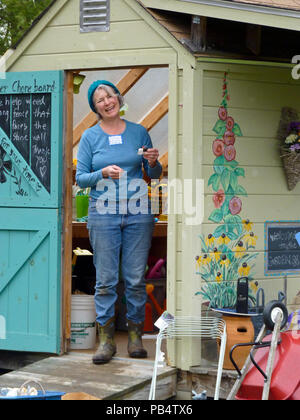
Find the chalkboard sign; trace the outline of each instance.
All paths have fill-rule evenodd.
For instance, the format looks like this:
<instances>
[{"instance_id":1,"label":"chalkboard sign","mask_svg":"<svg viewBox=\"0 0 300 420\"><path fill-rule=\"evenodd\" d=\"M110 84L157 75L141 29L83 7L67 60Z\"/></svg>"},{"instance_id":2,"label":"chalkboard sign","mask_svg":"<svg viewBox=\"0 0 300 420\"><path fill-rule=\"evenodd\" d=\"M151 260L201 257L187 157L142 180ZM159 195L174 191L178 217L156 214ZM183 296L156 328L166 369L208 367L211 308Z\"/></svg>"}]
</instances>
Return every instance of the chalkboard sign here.
<instances>
[{"instance_id":1,"label":"chalkboard sign","mask_svg":"<svg viewBox=\"0 0 300 420\"><path fill-rule=\"evenodd\" d=\"M265 222L265 244L266 248L265 255L265 275L279 275L292 274L296 272L300 272L300 246L295 238L296 234L300 232L300 222Z\"/></svg>"},{"instance_id":2,"label":"chalkboard sign","mask_svg":"<svg viewBox=\"0 0 300 420\"><path fill-rule=\"evenodd\" d=\"M28 163L34 173L49 193L51 186L51 93L32 93L30 94L24 94L0 95L0 126L27 163Z\"/></svg>"},{"instance_id":3,"label":"chalkboard sign","mask_svg":"<svg viewBox=\"0 0 300 420\"><path fill-rule=\"evenodd\" d=\"M32 96L32 120L31 125L32 129L31 134L31 168L49 192L50 188L50 174L51 152L51 94L37 94Z\"/></svg>"},{"instance_id":4,"label":"chalkboard sign","mask_svg":"<svg viewBox=\"0 0 300 420\"><path fill-rule=\"evenodd\" d=\"M8 137L10 136L10 96L8 95L0 95L0 125Z\"/></svg>"},{"instance_id":5,"label":"chalkboard sign","mask_svg":"<svg viewBox=\"0 0 300 420\"><path fill-rule=\"evenodd\" d=\"M64 86L65 82L64 71L29 71L27 72L6 72L0 80L0 207L33 208L41 208L56 209L61 207L63 198L62 192L63 182L63 123L64 115L63 108L64 104L63 99Z\"/></svg>"},{"instance_id":6,"label":"chalkboard sign","mask_svg":"<svg viewBox=\"0 0 300 420\"><path fill-rule=\"evenodd\" d=\"M11 111L12 115L11 120L11 130L10 137L12 142L24 158L27 163L29 163L29 156L30 134L30 112L31 100L30 95L11 95Z\"/></svg>"}]
</instances>

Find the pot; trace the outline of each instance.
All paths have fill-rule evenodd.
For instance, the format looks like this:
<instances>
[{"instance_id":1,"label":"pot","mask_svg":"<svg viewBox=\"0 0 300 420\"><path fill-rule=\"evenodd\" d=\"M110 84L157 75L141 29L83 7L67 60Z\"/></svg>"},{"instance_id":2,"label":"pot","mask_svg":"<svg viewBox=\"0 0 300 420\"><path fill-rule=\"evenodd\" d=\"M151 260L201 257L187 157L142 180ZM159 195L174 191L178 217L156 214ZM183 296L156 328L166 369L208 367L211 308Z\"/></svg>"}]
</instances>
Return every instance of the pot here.
<instances>
[{"instance_id":1,"label":"pot","mask_svg":"<svg viewBox=\"0 0 300 420\"><path fill-rule=\"evenodd\" d=\"M233 346L237 344L248 343L254 341L255 334L254 327L252 322L251 315L243 314L238 314L231 312L233 311L228 312L224 309L215 311L221 312L226 323L227 340L224 361L223 370L236 370L232 363L230 359L230 352ZM247 358L251 350L251 346L247 347L239 347L234 350L233 355L234 360L239 368L241 370L244 365Z\"/></svg>"}]
</instances>

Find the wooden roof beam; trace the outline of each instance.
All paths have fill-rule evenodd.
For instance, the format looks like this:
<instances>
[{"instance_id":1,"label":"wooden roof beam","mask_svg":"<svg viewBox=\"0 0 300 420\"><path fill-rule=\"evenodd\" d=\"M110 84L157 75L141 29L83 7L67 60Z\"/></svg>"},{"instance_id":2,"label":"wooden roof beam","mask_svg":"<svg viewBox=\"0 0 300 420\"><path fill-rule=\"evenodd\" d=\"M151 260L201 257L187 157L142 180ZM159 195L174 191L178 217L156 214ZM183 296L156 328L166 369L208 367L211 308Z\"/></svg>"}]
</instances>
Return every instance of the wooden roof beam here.
<instances>
[{"instance_id":1,"label":"wooden roof beam","mask_svg":"<svg viewBox=\"0 0 300 420\"><path fill-rule=\"evenodd\" d=\"M169 96L167 93L154 108L145 115L139 123L140 124L144 126L148 131L156 125L168 112L169 107L168 104Z\"/></svg>"},{"instance_id":2,"label":"wooden roof beam","mask_svg":"<svg viewBox=\"0 0 300 420\"><path fill-rule=\"evenodd\" d=\"M261 53L262 37L262 29L261 25L259 25L247 24L246 31L246 47L256 55L258 55Z\"/></svg>"},{"instance_id":3,"label":"wooden roof beam","mask_svg":"<svg viewBox=\"0 0 300 420\"><path fill-rule=\"evenodd\" d=\"M149 67L143 67L139 68L135 68L130 70L116 85L122 95L125 95L138 81L144 74L148 71ZM86 129L91 127L97 123L98 119L95 113L91 111L91 112L82 119L76 126L73 131L73 147L77 145L79 142L83 133Z\"/></svg>"}]
</instances>

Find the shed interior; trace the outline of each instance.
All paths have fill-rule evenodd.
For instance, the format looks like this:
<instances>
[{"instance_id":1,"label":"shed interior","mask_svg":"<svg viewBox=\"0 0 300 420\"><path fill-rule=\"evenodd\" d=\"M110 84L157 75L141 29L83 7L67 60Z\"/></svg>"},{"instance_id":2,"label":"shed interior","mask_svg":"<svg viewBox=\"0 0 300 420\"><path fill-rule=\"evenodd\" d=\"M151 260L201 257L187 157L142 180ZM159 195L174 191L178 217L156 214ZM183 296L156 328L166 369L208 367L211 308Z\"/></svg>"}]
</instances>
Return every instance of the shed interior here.
<instances>
[{"instance_id":1,"label":"shed interior","mask_svg":"<svg viewBox=\"0 0 300 420\"><path fill-rule=\"evenodd\" d=\"M77 150L83 131L97 123L97 116L90 110L87 99L87 91L91 83L96 80L108 80L116 84L124 97L126 106L126 111L123 118L141 124L146 127L151 137L153 144L159 151L160 155L159 159L163 166L163 173L161 177L161 183L167 179L168 173L168 67L143 67L142 68L97 70L83 70L73 73L73 79L78 75L83 76L83 81L78 93L74 93L73 100L73 176L72 199L72 259L77 262L73 264L72 285L72 294L83 293L93 295L96 278L92 256L73 257L77 248L93 252L90 243L86 226L86 217L77 217L76 206L76 195L81 192L75 181ZM151 249L145 274L148 287L148 293L147 310L144 329L145 333L154 333L158 331L154 324L166 306L166 268L167 246L167 216L163 214L157 214ZM119 333L117 339L122 344L118 347L118 351L126 355L126 347L122 346L123 336L122 331L126 331L126 310L122 277L120 272L120 282L118 288L119 297L116 306L116 326ZM155 268L155 264L159 269L155 278L151 278L151 269ZM152 349L154 340L150 345ZM150 180L146 180L150 186ZM157 187L155 191L159 192Z\"/></svg>"}]
</instances>

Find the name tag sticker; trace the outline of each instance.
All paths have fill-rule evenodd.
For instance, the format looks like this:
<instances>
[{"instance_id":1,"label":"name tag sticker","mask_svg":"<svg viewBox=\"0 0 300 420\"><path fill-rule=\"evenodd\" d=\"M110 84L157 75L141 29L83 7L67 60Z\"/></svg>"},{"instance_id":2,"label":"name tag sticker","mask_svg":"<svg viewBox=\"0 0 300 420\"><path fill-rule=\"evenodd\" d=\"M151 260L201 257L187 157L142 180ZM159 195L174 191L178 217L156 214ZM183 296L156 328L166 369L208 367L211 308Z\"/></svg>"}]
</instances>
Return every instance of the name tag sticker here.
<instances>
[{"instance_id":1,"label":"name tag sticker","mask_svg":"<svg viewBox=\"0 0 300 420\"><path fill-rule=\"evenodd\" d=\"M118 135L119 136L109 136L109 144L112 145L122 144L123 143L122 140L122 136Z\"/></svg>"}]
</instances>

